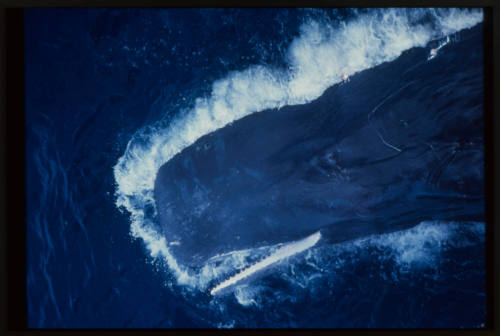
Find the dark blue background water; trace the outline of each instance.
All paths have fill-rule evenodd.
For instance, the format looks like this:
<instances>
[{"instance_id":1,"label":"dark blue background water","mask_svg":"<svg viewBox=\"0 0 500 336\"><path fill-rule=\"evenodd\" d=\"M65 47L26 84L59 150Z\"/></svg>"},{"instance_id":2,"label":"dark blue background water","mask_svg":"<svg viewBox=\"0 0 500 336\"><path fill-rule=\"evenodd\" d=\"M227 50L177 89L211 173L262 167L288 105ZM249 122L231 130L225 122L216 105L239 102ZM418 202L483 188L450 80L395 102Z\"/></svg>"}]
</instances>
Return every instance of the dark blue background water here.
<instances>
[{"instance_id":1,"label":"dark blue background water","mask_svg":"<svg viewBox=\"0 0 500 336\"><path fill-rule=\"evenodd\" d=\"M334 285L328 279L317 282L310 291L293 295L294 287L281 278L264 277L258 306L242 306L231 296L219 305L213 303L202 293L187 296L175 286L158 265L152 265L141 241L130 238L130 223L127 215L119 212L115 205L113 167L136 129L158 120L172 117L179 109L191 106L196 98L207 93L213 81L233 70L239 70L253 64L283 65L284 53L291 40L298 35L299 24L310 18L340 22L352 16L352 11L288 10L187 10L62 10L36 9L25 13L27 173L27 276L29 326L35 328L103 328L236 327L480 327L485 317L483 240L457 235L470 243L454 245L440 254L430 267L408 270L395 266L393 258L379 256L392 253L383 247L368 247L341 252L330 260L344 260ZM324 268L336 267L325 263Z\"/></svg>"}]
</instances>

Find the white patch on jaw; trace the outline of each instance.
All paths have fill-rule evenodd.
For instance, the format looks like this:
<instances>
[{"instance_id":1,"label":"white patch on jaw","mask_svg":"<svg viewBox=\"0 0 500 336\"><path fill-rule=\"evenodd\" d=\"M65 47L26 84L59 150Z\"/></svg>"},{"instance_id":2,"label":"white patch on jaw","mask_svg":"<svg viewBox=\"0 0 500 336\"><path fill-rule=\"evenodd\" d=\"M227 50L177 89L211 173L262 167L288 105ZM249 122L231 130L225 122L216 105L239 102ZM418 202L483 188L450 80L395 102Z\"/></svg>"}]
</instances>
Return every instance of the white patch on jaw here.
<instances>
[{"instance_id":1,"label":"white patch on jaw","mask_svg":"<svg viewBox=\"0 0 500 336\"><path fill-rule=\"evenodd\" d=\"M446 40L441 41L438 47L431 49L428 58L428 60L430 60L437 56L439 50L450 42L450 39L448 35L446 38Z\"/></svg>"}]
</instances>

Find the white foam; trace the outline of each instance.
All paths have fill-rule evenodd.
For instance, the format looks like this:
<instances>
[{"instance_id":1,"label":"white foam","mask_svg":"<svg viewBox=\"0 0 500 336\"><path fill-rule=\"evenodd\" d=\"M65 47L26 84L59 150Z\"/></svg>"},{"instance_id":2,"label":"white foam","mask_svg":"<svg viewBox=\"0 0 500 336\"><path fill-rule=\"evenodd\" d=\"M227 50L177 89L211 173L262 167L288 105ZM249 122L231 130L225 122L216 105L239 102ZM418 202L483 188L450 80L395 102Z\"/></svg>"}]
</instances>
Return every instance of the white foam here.
<instances>
[{"instance_id":1,"label":"white foam","mask_svg":"<svg viewBox=\"0 0 500 336\"><path fill-rule=\"evenodd\" d=\"M464 223L433 221L425 221L407 230L366 237L352 242L353 246L360 248L367 246L374 246L390 248L392 251L392 256L400 266L412 265L429 265L433 264L440 253L450 247L455 248L463 247L474 244L476 239L484 239L485 223L479 222ZM471 234L470 238L466 237Z\"/></svg>"},{"instance_id":2,"label":"white foam","mask_svg":"<svg viewBox=\"0 0 500 336\"><path fill-rule=\"evenodd\" d=\"M424 46L430 41L475 25L482 21L483 14L481 9L468 10L450 9L388 9L384 10L374 10L338 27L333 27L317 22L308 22L302 26L300 36L293 41L288 50L288 69L274 69L259 65L252 66L245 70L231 73L214 83L210 96L197 99L193 109L182 114L166 127L160 122L138 131L129 142L124 154L113 168L116 184L116 205L127 210L130 214L132 236L143 239L152 257L163 256L179 283L201 287L220 273L204 270L203 274L196 273L179 264L168 251L168 237L161 236L154 228L156 209L153 195L154 183L158 169L178 153L201 137L249 114L271 108L306 103L319 97L327 87L342 81L342 76L355 73L395 59L405 50L419 46ZM426 14L433 24L419 22Z\"/></svg>"},{"instance_id":3,"label":"white foam","mask_svg":"<svg viewBox=\"0 0 500 336\"><path fill-rule=\"evenodd\" d=\"M258 306L258 304L255 298L257 295L255 288L247 285L236 286L234 293L234 295L240 305L245 306L250 306L254 305Z\"/></svg>"},{"instance_id":4,"label":"white foam","mask_svg":"<svg viewBox=\"0 0 500 336\"><path fill-rule=\"evenodd\" d=\"M289 285L293 286L298 290L303 289L312 295L319 295L327 288L334 290L338 284L342 287L351 278L353 270L357 269L361 263L367 267L362 277L366 279L382 277L385 281L399 281L400 277L407 281L407 274L428 276L432 274L439 278L439 269L451 262L455 262L457 249L468 248L468 253L477 253L472 247L483 247L485 238L485 222L424 221L417 225L405 230L382 234L378 234L330 245L324 244L308 250L303 258L282 268L280 273L273 276L286 280ZM275 296L283 295L288 296L291 290L286 289L284 294L279 288L273 288ZM241 305L249 305L248 300L243 299L251 297L252 291L248 291L248 296L243 295ZM470 260L480 262L481 256L473 255ZM235 297L242 296L238 292L240 285L236 284ZM251 289L261 287L251 284L246 285ZM430 269L435 272L429 273Z\"/></svg>"}]
</instances>

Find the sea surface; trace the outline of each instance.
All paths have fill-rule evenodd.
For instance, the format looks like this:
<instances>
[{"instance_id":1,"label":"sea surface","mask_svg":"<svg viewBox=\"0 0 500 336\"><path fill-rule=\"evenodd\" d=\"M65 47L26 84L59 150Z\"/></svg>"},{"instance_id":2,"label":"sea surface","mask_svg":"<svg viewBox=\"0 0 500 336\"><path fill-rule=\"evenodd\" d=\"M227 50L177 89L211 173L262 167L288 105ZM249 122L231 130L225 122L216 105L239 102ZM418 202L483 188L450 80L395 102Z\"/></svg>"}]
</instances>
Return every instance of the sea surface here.
<instances>
[{"instance_id":1,"label":"sea surface","mask_svg":"<svg viewBox=\"0 0 500 336\"><path fill-rule=\"evenodd\" d=\"M484 328L486 320L483 182L483 13L477 9L40 9L26 9L25 14L27 253L28 324L35 328ZM264 130L269 124L258 124L260 115L277 113L286 122L286 109L317 109L349 116L349 125L365 122L367 117L409 114L393 128L378 127L381 146L394 155L410 146L402 140L426 129L404 128L419 115L416 107L436 112L436 124L448 117L444 135L428 145L429 153L439 146L470 155L444 157L429 177L435 185L457 183L460 193L479 195L470 215L447 221L432 212L416 214L375 233L351 235L349 239L319 243L277 261L230 287L219 295L211 295L212 286L272 254L289 241L230 251L195 267L179 261L173 252L179 243L161 229L154 190L159 168L190 149L201 137L224 130L246 117ZM341 117L327 131L347 137L354 132ZM464 171L474 175L476 183L452 179ZM378 206L389 210L394 206L389 185L387 200ZM359 103L370 105L367 109L344 110ZM273 140L273 134L263 134L261 145ZM455 157L462 157L462 171L457 171Z\"/></svg>"}]
</instances>

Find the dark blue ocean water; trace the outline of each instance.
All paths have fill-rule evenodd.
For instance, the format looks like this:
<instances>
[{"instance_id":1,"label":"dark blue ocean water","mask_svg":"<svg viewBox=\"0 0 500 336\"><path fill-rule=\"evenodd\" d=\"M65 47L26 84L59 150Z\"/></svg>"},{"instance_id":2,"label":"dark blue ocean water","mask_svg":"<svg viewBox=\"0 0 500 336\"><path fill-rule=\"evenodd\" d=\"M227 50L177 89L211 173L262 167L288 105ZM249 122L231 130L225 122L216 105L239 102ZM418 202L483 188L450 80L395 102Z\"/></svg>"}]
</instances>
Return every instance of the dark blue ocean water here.
<instances>
[{"instance_id":1,"label":"dark blue ocean water","mask_svg":"<svg viewBox=\"0 0 500 336\"><path fill-rule=\"evenodd\" d=\"M475 21L473 13L453 13L436 21L430 13L411 13L405 22L380 10L376 21L366 19L372 12L363 10L273 9L78 10L32 9L25 11L27 214L27 287L29 327L36 328L309 327L358 328L484 328L485 314L484 224L480 212L464 220L441 222L429 217L416 226L398 232L377 234L333 244L323 244L282 262L222 296L211 297L204 281L209 276L194 269L191 283L183 281L170 262L154 256L155 245L145 246L145 234L132 228L155 228L155 216L147 197L149 178L154 181L158 155L147 154L154 144L174 144L179 151L205 133L196 119L189 133L178 131L195 111L201 111L199 96L213 103L224 102L222 110L243 111L235 118L220 117L223 125L251 112L314 101L329 87L332 99L321 100L333 105L338 97L347 100L338 107L356 105L356 88L369 93L365 101L384 104L384 110L403 111L413 96L424 106L439 104L439 109L457 114L457 123L448 123L450 139L476 154L482 152L482 26ZM479 154L469 156L466 166L482 179L483 157ZM391 77L390 91L378 92L377 76ZM447 158L431 177L435 184L442 174L453 177L453 170L445 171ZM283 96L281 86L267 83L269 75L281 83L294 78ZM446 35L451 40L428 62L430 50L442 44ZM222 79L231 83L222 94L212 85ZM338 125L332 124L332 132L349 133L341 119ZM481 191L465 180L465 193ZM140 227L129 214L143 212ZM413 77L421 79L420 84L405 91ZM116 169L120 158L125 158L126 169ZM343 72L351 76L350 82L340 83ZM262 66L253 72L238 76L255 65ZM405 135L383 134L396 141ZM469 122L471 126L465 134L461 127ZM261 76L260 68L274 70Z\"/></svg>"}]
</instances>

